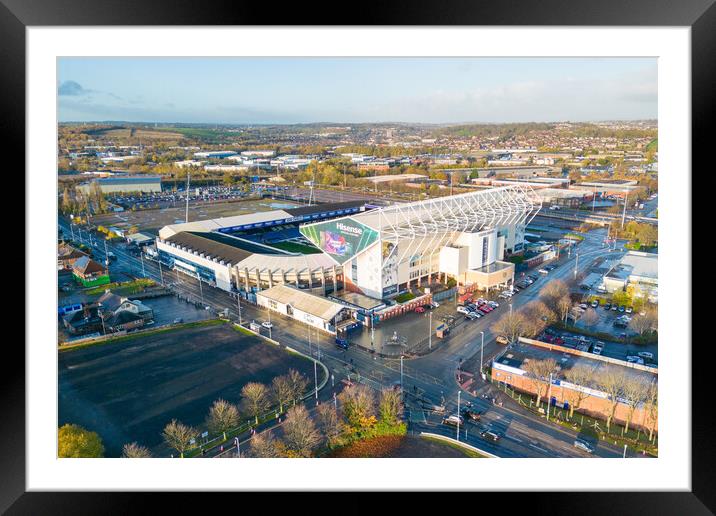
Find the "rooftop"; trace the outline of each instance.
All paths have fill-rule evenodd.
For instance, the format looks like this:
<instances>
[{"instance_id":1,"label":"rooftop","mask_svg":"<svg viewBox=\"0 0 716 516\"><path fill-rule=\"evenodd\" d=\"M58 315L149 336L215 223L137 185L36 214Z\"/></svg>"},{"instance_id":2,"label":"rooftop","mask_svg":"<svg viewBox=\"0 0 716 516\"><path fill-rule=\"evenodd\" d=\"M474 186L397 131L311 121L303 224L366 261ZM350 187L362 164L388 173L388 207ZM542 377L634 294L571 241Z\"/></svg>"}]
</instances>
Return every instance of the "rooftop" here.
<instances>
[{"instance_id":1,"label":"rooftop","mask_svg":"<svg viewBox=\"0 0 716 516\"><path fill-rule=\"evenodd\" d=\"M333 319L345 306L322 297L317 296L286 285L278 285L258 293L257 295L277 302L278 303L291 306L295 309L302 311L326 321Z\"/></svg>"},{"instance_id":2,"label":"rooftop","mask_svg":"<svg viewBox=\"0 0 716 516\"><path fill-rule=\"evenodd\" d=\"M223 261L227 263L236 264L247 257L251 256L252 252L218 241L213 238L214 234L182 231L166 239L165 241L203 254L209 259L214 258L218 261Z\"/></svg>"},{"instance_id":3,"label":"rooftop","mask_svg":"<svg viewBox=\"0 0 716 516\"><path fill-rule=\"evenodd\" d=\"M658 279L658 255L653 253L649 253L634 251L629 251L621 260L618 265L613 268L606 276L622 279L626 279L632 276L640 278Z\"/></svg>"}]
</instances>

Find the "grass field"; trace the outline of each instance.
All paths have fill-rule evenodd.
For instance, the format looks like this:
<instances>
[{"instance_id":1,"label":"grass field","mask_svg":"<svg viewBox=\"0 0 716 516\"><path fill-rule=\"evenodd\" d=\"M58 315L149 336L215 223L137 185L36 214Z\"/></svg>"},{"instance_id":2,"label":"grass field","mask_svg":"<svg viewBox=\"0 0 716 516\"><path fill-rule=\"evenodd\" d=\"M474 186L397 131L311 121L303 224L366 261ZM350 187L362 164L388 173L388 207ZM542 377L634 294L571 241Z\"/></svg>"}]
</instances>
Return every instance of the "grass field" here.
<instances>
[{"instance_id":1,"label":"grass field","mask_svg":"<svg viewBox=\"0 0 716 516\"><path fill-rule=\"evenodd\" d=\"M310 361L253 336L244 335L228 325L197 325L188 328L117 340L109 344L60 352L58 356L59 378L58 425L75 423L98 433L104 442L107 457L120 456L123 444L134 441L150 448L157 455L167 455L161 436L162 429L173 418L204 430L204 420L209 407L215 399L221 398L239 404L241 388L248 382L253 381L269 384L273 378L293 367L310 378L314 375Z\"/></svg>"},{"instance_id":2,"label":"grass field","mask_svg":"<svg viewBox=\"0 0 716 516\"><path fill-rule=\"evenodd\" d=\"M302 244L294 242L287 241L285 242L279 242L271 244L272 247L283 250L296 253L307 254L320 254L322 251L315 247Z\"/></svg>"}]
</instances>

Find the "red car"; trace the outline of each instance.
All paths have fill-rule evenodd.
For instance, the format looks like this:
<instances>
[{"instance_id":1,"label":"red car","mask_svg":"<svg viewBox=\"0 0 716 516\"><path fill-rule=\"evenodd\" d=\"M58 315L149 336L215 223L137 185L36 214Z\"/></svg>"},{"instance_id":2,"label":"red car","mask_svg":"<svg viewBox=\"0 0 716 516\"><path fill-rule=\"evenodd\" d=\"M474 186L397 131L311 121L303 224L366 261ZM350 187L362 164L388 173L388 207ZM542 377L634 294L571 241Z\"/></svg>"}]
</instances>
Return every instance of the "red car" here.
<instances>
[{"instance_id":1,"label":"red car","mask_svg":"<svg viewBox=\"0 0 716 516\"><path fill-rule=\"evenodd\" d=\"M562 338L558 337L557 336L554 340L554 343L558 345L562 345L564 344L564 340Z\"/></svg>"},{"instance_id":2,"label":"red car","mask_svg":"<svg viewBox=\"0 0 716 516\"><path fill-rule=\"evenodd\" d=\"M417 306L414 311L417 313L423 313L427 310L423 307L421 306Z\"/></svg>"}]
</instances>

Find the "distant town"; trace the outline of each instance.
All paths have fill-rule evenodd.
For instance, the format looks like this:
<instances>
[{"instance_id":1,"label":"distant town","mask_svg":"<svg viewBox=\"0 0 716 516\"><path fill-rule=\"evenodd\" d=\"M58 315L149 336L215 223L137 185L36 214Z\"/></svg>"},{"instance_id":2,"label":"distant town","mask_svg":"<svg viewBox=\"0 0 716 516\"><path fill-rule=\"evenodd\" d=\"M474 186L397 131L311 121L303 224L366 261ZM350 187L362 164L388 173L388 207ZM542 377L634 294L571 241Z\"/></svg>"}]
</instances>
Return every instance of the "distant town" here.
<instances>
[{"instance_id":1,"label":"distant town","mask_svg":"<svg viewBox=\"0 0 716 516\"><path fill-rule=\"evenodd\" d=\"M482 457L486 458L621 457L645 459L658 456L658 133L656 120L485 124L326 123L270 125L67 122L58 124L58 270L59 457L265 458L278 457Z\"/></svg>"}]
</instances>

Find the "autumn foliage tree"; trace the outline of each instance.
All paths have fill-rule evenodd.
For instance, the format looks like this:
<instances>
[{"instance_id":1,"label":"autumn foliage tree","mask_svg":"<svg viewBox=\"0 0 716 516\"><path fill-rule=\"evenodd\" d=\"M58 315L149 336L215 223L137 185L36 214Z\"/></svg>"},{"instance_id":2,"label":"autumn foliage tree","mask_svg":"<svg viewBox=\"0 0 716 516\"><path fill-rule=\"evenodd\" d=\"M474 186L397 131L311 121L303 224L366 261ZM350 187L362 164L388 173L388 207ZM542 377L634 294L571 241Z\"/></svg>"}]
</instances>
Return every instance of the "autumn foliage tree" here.
<instances>
[{"instance_id":1,"label":"autumn foliage tree","mask_svg":"<svg viewBox=\"0 0 716 516\"><path fill-rule=\"evenodd\" d=\"M58 457L63 458L96 458L103 457L105 449L99 435L95 432L89 431L78 425L72 424L66 424L58 429Z\"/></svg>"}]
</instances>

